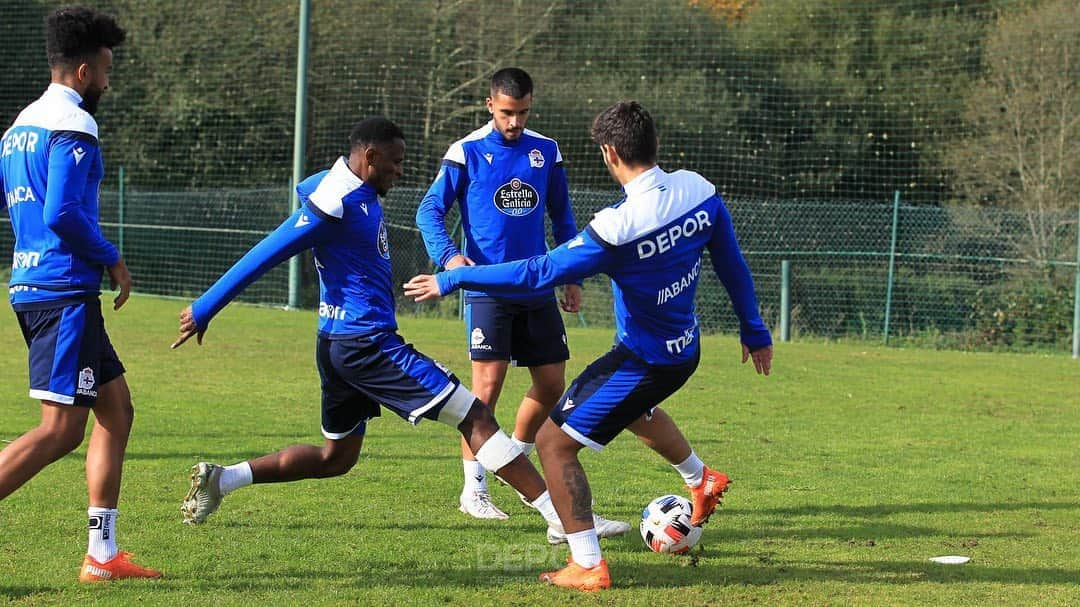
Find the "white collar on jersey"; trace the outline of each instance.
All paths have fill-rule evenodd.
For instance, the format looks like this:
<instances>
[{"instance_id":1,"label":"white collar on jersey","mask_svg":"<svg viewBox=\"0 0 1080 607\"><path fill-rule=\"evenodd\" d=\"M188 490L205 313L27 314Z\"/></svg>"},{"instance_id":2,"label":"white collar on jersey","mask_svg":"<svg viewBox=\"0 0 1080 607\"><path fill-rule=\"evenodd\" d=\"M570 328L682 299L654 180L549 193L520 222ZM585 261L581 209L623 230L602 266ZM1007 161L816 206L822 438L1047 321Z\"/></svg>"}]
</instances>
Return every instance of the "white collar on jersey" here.
<instances>
[{"instance_id":1,"label":"white collar on jersey","mask_svg":"<svg viewBox=\"0 0 1080 607\"><path fill-rule=\"evenodd\" d=\"M75 90L65 85L53 82L49 84L46 90L46 95L56 95L65 97L76 105L82 104L83 97Z\"/></svg>"},{"instance_id":2,"label":"white collar on jersey","mask_svg":"<svg viewBox=\"0 0 1080 607\"><path fill-rule=\"evenodd\" d=\"M656 187L667 179L668 174L657 165L653 167L645 171L623 186L624 191L627 196L643 193Z\"/></svg>"},{"instance_id":3,"label":"white collar on jersey","mask_svg":"<svg viewBox=\"0 0 1080 607\"><path fill-rule=\"evenodd\" d=\"M346 191L351 191L360 187L364 184L363 180L354 173L348 165L346 157L341 156L331 168L330 173L332 176L346 187Z\"/></svg>"}]
</instances>

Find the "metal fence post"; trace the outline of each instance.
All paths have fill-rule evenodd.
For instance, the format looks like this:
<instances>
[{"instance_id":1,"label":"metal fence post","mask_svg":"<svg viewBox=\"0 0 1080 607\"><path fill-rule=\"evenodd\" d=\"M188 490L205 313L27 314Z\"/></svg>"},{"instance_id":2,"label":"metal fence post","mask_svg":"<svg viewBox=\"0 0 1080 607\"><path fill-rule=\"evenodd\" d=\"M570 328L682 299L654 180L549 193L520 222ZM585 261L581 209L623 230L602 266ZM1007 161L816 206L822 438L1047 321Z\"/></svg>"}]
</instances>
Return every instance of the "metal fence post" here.
<instances>
[{"instance_id":1,"label":"metal fence post","mask_svg":"<svg viewBox=\"0 0 1080 607\"><path fill-rule=\"evenodd\" d=\"M294 127L293 166L293 185L297 184L304 178L306 145L307 91L308 33L310 22L310 0L299 0L298 46ZM289 261L288 308L295 308L299 306L300 277L300 256L293 256ZM290 214L299 208L299 199L294 187L290 187Z\"/></svg>"},{"instance_id":2,"label":"metal fence post","mask_svg":"<svg viewBox=\"0 0 1080 607\"><path fill-rule=\"evenodd\" d=\"M1074 295L1074 309L1073 330L1072 355L1074 359L1080 358L1080 207L1078 207L1077 236L1077 244Z\"/></svg>"},{"instance_id":3,"label":"metal fence post","mask_svg":"<svg viewBox=\"0 0 1080 607\"><path fill-rule=\"evenodd\" d=\"M118 247L122 257L125 250L125 182L125 171L124 166L119 166L118 183Z\"/></svg>"},{"instance_id":4,"label":"metal fence post","mask_svg":"<svg viewBox=\"0 0 1080 607\"><path fill-rule=\"evenodd\" d=\"M884 318L883 337L885 345L888 345L890 326L890 320L893 286L894 282L895 262L898 227L898 220L900 193L897 189L894 194L890 251L887 284Z\"/></svg>"},{"instance_id":5,"label":"metal fence post","mask_svg":"<svg viewBox=\"0 0 1080 607\"><path fill-rule=\"evenodd\" d=\"M790 312L791 308L790 285L791 264L790 260L781 260L781 294L780 327L781 341L786 342L790 342Z\"/></svg>"}]
</instances>

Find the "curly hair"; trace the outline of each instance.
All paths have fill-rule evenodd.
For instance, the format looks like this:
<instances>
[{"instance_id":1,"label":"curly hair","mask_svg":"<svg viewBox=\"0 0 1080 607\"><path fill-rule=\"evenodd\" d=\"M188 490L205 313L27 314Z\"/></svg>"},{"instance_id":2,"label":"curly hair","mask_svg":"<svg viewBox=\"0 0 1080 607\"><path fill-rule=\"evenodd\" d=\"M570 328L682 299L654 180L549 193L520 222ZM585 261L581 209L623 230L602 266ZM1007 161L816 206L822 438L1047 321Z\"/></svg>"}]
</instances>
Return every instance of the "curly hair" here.
<instances>
[{"instance_id":1,"label":"curly hair","mask_svg":"<svg viewBox=\"0 0 1080 607\"><path fill-rule=\"evenodd\" d=\"M87 7L76 6L60 8L51 13L46 19L46 50L50 67L72 67L96 54L102 48L112 49L123 44L126 34L113 17Z\"/></svg>"}]
</instances>

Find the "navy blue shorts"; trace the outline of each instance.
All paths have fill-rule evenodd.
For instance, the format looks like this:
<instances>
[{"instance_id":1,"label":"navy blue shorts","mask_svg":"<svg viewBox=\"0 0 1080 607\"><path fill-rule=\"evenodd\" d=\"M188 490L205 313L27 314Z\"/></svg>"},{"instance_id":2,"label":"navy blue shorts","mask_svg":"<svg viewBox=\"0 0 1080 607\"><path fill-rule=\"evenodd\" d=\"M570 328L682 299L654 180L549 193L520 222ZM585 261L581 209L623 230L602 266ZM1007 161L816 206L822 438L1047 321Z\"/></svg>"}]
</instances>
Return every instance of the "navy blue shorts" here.
<instances>
[{"instance_id":1,"label":"navy blue shorts","mask_svg":"<svg viewBox=\"0 0 1080 607\"><path fill-rule=\"evenodd\" d=\"M598 451L630 424L654 408L685 384L697 367L700 355L683 365L649 365L621 345L616 345L613 349L589 365L572 383L550 415L551 420L570 436L582 444Z\"/></svg>"},{"instance_id":2,"label":"navy blue shorts","mask_svg":"<svg viewBox=\"0 0 1080 607\"><path fill-rule=\"evenodd\" d=\"M364 434L367 420L380 415L380 404L415 425L423 418L441 421L455 427L459 424L476 399L449 370L421 353L395 333L386 332L360 337L341 339L318 338L316 356L322 387L322 433L326 438L335 439Z\"/></svg>"},{"instance_id":3,"label":"navy blue shorts","mask_svg":"<svg viewBox=\"0 0 1080 607\"><path fill-rule=\"evenodd\" d=\"M98 386L106 384L126 372L107 335L102 317L100 301L97 297L55 308L15 311L29 352L30 397L59 404L91 407L97 402Z\"/></svg>"},{"instance_id":4,"label":"navy blue shorts","mask_svg":"<svg viewBox=\"0 0 1080 607\"><path fill-rule=\"evenodd\" d=\"M482 297L469 297L465 307L467 333L469 338L471 360L508 360L521 367L534 367L566 361L569 357L565 328L557 302L553 299L543 301L519 302Z\"/></svg>"}]
</instances>

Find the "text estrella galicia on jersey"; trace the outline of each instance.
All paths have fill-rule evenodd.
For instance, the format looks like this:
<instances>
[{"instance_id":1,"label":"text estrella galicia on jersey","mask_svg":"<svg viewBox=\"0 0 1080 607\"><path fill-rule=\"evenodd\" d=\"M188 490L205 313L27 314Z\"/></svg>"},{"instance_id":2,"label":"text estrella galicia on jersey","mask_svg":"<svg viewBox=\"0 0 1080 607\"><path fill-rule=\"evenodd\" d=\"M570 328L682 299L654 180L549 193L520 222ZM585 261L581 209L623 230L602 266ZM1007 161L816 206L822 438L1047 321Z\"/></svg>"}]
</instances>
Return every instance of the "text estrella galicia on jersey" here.
<instances>
[{"instance_id":1,"label":"text estrella galicia on jersey","mask_svg":"<svg viewBox=\"0 0 1080 607\"><path fill-rule=\"evenodd\" d=\"M532 149L528 154L530 166L534 168L541 168L545 165L545 160L542 152L538 149Z\"/></svg>"},{"instance_id":2,"label":"text estrella galicia on jersey","mask_svg":"<svg viewBox=\"0 0 1080 607\"><path fill-rule=\"evenodd\" d=\"M499 187L494 193L493 202L497 209L504 214L512 216L525 216L533 212L539 205L539 194L534 187L515 176L511 181Z\"/></svg>"}]
</instances>

